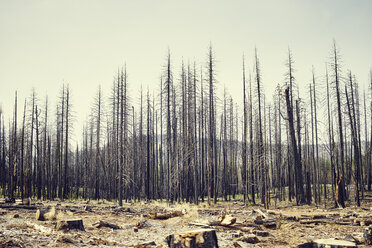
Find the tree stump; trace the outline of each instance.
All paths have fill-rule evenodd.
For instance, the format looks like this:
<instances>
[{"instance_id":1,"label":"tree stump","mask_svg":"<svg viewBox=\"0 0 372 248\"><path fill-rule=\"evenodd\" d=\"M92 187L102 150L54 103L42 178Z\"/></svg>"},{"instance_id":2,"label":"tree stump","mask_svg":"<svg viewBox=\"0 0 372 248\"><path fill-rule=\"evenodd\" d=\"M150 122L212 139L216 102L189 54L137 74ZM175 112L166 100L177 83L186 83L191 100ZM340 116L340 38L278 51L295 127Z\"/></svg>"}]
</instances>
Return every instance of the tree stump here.
<instances>
[{"instance_id":1,"label":"tree stump","mask_svg":"<svg viewBox=\"0 0 372 248\"><path fill-rule=\"evenodd\" d=\"M197 229L195 230L187 231L174 234L170 235L166 238L168 245L171 248L218 248L218 245L216 233L214 229Z\"/></svg>"},{"instance_id":2,"label":"tree stump","mask_svg":"<svg viewBox=\"0 0 372 248\"><path fill-rule=\"evenodd\" d=\"M366 243L370 245L372 245L372 228L370 227L366 228L364 230L363 236L365 240L365 244Z\"/></svg>"},{"instance_id":3,"label":"tree stump","mask_svg":"<svg viewBox=\"0 0 372 248\"><path fill-rule=\"evenodd\" d=\"M49 209L38 209L36 212L36 220L42 221L49 220L55 220L56 218L56 211L54 207L53 207Z\"/></svg>"},{"instance_id":4,"label":"tree stump","mask_svg":"<svg viewBox=\"0 0 372 248\"><path fill-rule=\"evenodd\" d=\"M66 230L77 229L83 231L85 231L82 219L79 219L75 220L62 220L58 221L56 225L56 229L57 231L62 230Z\"/></svg>"},{"instance_id":5,"label":"tree stump","mask_svg":"<svg viewBox=\"0 0 372 248\"><path fill-rule=\"evenodd\" d=\"M236 221L236 217L234 217L230 215L223 215L219 216L219 221L220 221L219 225L224 226L228 226L234 224Z\"/></svg>"}]
</instances>

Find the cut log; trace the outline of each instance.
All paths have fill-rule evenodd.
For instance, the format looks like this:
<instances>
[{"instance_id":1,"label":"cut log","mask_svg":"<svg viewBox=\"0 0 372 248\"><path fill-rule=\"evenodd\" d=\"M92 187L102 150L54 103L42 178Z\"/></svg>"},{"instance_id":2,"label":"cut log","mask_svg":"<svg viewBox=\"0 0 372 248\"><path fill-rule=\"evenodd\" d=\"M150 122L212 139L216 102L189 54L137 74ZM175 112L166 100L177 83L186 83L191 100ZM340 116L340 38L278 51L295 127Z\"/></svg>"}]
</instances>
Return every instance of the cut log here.
<instances>
[{"instance_id":1,"label":"cut log","mask_svg":"<svg viewBox=\"0 0 372 248\"><path fill-rule=\"evenodd\" d=\"M97 228L107 227L115 230L119 229L121 228L117 225L102 221L101 219L98 223L92 224Z\"/></svg>"},{"instance_id":2,"label":"cut log","mask_svg":"<svg viewBox=\"0 0 372 248\"><path fill-rule=\"evenodd\" d=\"M245 235L236 239L236 241L242 241L248 243L255 244L260 242L260 241L257 237L257 236L253 234L248 234L250 235Z\"/></svg>"},{"instance_id":3,"label":"cut log","mask_svg":"<svg viewBox=\"0 0 372 248\"><path fill-rule=\"evenodd\" d=\"M156 246L156 243L153 241L149 242L147 242L135 245L134 244L134 248L150 248Z\"/></svg>"},{"instance_id":4,"label":"cut log","mask_svg":"<svg viewBox=\"0 0 372 248\"><path fill-rule=\"evenodd\" d=\"M269 218L265 219L261 219L263 220L257 219L253 222L258 225L262 225L267 228L279 229L280 227L280 219L278 218Z\"/></svg>"},{"instance_id":5,"label":"cut log","mask_svg":"<svg viewBox=\"0 0 372 248\"><path fill-rule=\"evenodd\" d=\"M202 223L195 222L191 222L190 224L189 222L189 225L196 226L204 228L212 228L210 225Z\"/></svg>"},{"instance_id":6,"label":"cut log","mask_svg":"<svg viewBox=\"0 0 372 248\"><path fill-rule=\"evenodd\" d=\"M300 220L300 224L325 224L328 222L325 220Z\"/></svg>"},{"instance_id":7,"label":"cut log","mask_svg":"<svg viewBox=\"0 0 372 248\"><path fill-rule=\"evenodd\" d=\"M186 231L170 235L166 238L167 243L170 248L218 248L218 245L216 233L214 229L195 229L197 230Z\"/></svg>"},{"instance_id":8,"label":"cut log","mask_svg":"<svg viewBox=\"0 0 372 248\"><path fill-rule=\"evenodd\" d=\"M365 227L363 234L363 235L365 242L366 243L370 245L372 245L372 228L370 227L366 228Z\"/></svg>"},{"instance_id":9,"label":"cut log","mask_svg":"<svg viewBox=\"0 0 372 248\"><path fill-rule=\"evenodd\" d=\"M363 219L365 220L361 220L360 223L361 226L368 226L372 224L372 219Z\"/></svg>"},{"instance_id":10,"label":"cut log","mask_svg":"<svg viewBox=\"0 0 372 248\"><path fill-rule=\"evenodd\" d=\"M264 212L259 209L254 210L261 215L264 219L267 219L268 217Z\"/></svg>"},{"instance_id":11,"label":"cut log","mask_svg":"<svg viewBox=\"0 0 372 248\"><path fill-rule=\"evenodd\" d=\"M220 221L219 225L224 226L228 226L234 224L236 222L236 218L230 215L222 215L220 216L219 217L219 221Z\"/></svg>"},{"instance_id":12,"label":"cut log","mask_svg":"<svg viewBox=\"0 0 372 248\"><path fill-rule=\"evenodd\" d=\"M326 215L318 214L314 214L313 216L312 214L312 219L325 219L326 217Z\"/></svg>"},{"instance_id":13,"label":"cut log","mask_svg":"<svg viewBox=\"0 0 372 248\"><path fill-rule=\"evenodd\" d=\"M84 211L92 212L92 207L88 205L87 204L84 208Z\"/></svg>"},{"instance_id":14,"label":"cut log","mask_svg":"<svg viewBox=\"0 0 372 248\"><path fill-rule=\"evenodd\" d=\"M38 209L36 212L36 220L42 221L49 220L55 220L56 218L56 212L55 207L53 207L49 209Z\"/></svg>"},{"instance_id":15,"label":"cut log","mask_svg":"<svg viewBox=\"0 0 372 248\"><path fill-rule=\"evenodd\" d=\"M139 229L149 227L151 226L145 218L144 219L142 215L141 218L135 225L136 228Z\"/></svg>"},{"instance_id":16,"label":"cut log","mask_svg":"<svg viewBox=\"0 0 372 248\"><path fill-rule=\"evenodd\" d=\"M62 243L66 243L73 244L74 242L72 238L68 236L62 235L63 236L59 236L56 241Z\"/></svg>"},{"instance_id":17,"label":"cut log","mask_svg":"<svg viewBox=\"0 0 372 248\"><path fill-rule=\"evenodd\" d=\"M265 231L254 230L253 233L257 236L265 237L269 236L269 232Z\"/></svg>"},{"instance_id":18,"label":"cut log","mask_svg":"<svg viewBox=\"0 0 372 248\"><path fill-rule=\"evenodd\" d=\"M66 230L77 229L83 231L85 231L82 219L79 219L75 220L62 220L58 221L56 225L56 229L57 231L62 230Z\"/></svg>"},{"instance_id":19,"label":"cut log","mask_svg":"<svg viewBox=\"0 0 372 248\"><path fill-rule=\"evenodd\" d=\"M31 210L35 210L38 208L35 206L19 205L0 205L0 209L7 209L11 210L22 209Z\"/></svg>"},{"instance_id":20,"label":"cut log","mask_svg":"<svg viewBox=\"0 0 372 248\"><path fill-rule=\"evenodd\" d=\"M284 216L282 217L286 220L292 221L296 221L299 219L295 216Z\"/></svg>"},{"instance_id":21,"label":"cut log","mask_svg":"<svg viewBox=\"0 0 372 248\"><path fill-rule=\"evenodd\" d=\"M356 247L356 244L353 242L348 241L344 240L339 240L331 238L332 239L322 239L314 240L312 243L316 245L313 247L320 248L326 247L339 248L343 248Z\"/></svg>"},{"instance_id":22,"label":"cut log","mask_svg":"<svg viewBox=\"0 0 372 248\"><path fill-rule=\"evenodd\" d=\"M339 240L332 238L328 239L318 239L311 242L299 245L298 248L348 248L357 247L355 243L353 242L348 241L344 240Z\"/></svg>"},{"instance_id":23,"label":"cut log","mask_svg":"<svg viewBox=\"0 0 372 248\"><path fill-rule=\"evenodd\" d=\"M356 243L357 244L361 244L362 242L358 239L353 236L354 235L347 234L344 239L344 240Z\"/></svg>"},{"instance_id":24,"label":"cut log","mask_svg":"<svg viewBox=\"0 0 372 248\"><path fill-rule=\"evenodd\" d=\"M236 248L242 248L243 247L239 242L235 241L234 243L233 241L233 246Z\"/></svg>"},{"instance_id":25,"label":"cut log","mask_svg":"<svg viewBox=\"0 0 372 248\"><path fill-rule=\"evenodd\" d=\"M167 213L152 213L150 214L150 218L154 219L158 219L163 220L179 216L182 216L183 215L182 211L173 211L175 212Z\"/></svg>"},{"instance_id":26,"label":"cut log","mask_svg":"<svg viewBox=\"0 0 372 248\"><path fill-rule=\"evenodd\" d=\"M26 222L28 226L32 226L34 229L43 233L45 233L49 235L54 232L53 231L51 228L31 222L26 221Z\"/></svg>"}]
</instances>

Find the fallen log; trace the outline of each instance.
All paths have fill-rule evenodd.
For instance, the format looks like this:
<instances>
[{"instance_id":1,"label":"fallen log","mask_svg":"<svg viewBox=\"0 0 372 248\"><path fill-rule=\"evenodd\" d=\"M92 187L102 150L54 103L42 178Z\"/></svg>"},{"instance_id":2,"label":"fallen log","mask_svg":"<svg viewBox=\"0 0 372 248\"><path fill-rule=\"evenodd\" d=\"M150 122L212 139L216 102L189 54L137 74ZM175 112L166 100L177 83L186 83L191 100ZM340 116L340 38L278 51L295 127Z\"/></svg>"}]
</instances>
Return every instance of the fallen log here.
<instances>
[{"instance_id":1,"label":"fallen log","mask_svg":"<svg viewBox=\"0 0 372 248\"><path fill-rule=\"evenodd\" d=\"M150 216L150 218L155 219L163 220L175 217L181 216L183 215L182 211L173 211L175 212L167 213L152 213L148 216Z\"/></svg>"},{"instance_id":2,"label":"fallen log","mask_svg":"<svg viewBox=\"0 0 372 248\"><path fill-rule=\"evenodd\" d=\"M284 216L282 217L286 220L293 221L297 221L298 219L298 217L294 216Z\"/></svg>"},{"instance_id":3,"label":"fallen log","mask_svg":"<svg viewBox=\"0 0 372 248\"><path fill-rule=\"evenodd\" d=\"M92 240L91 240L87 243L92 246L96 246L100 247L105 246L113 246L122 245L116 242L117 241L108 240L100 238L94 238L93 236ZM134 246L129 246L132 247ZM125 247L127 247L126 245Z\"/></svg>"},{"instance_id":4,"label":"fallen log","mask_svg":"<svg viewBox=\"0 0 372 248\"><path fill-rule=\"evenodd\" d=\"M117 225L102 221L101 219L98 223L93 224L93 226L97 227L95 228L100 228L105 227L110 228L114 230L120 229L121 228Z\"/></svg>"},{"instance_id":5,"label":"fallen log","mask_svg":"<svg viewBox=\"0 0 372 248\"><path fill-rule=\"evenodd\" d=\"M318 214L314 214L313 216L312 214L312 219L323 219L327 218L326 215Z\"/></svg>"},{"instance_id":6,"label":"fallen log","mask_svg":"<svg viewBox=\"0 0 372 248\"><path fill-rule=\"evenodd\" d=\"M210 225L202 223L192 222L190 223L189 224L189 225L196 226L204 228L214 228L210 226Z\"/></svg>"},{"instance_id":7,"label":"fallen log","mask_svg":"<svg viewBox=\"0 0 372 248\"><path fill-rule=\"evenodd\" d=\"M298 248L325 248L329 247L334 248L348 248L357 247L355 243L353 242L348 241L344 240L339 240L332 238L328 239L320 239L314 240L314 241L299 245Z\"/></svg>"},{"instance_id":8,"label":"fallen log","mask_svg":"<svg viewBox=\"0 0 372 248\"><path fill-rule=\"evenodd\" d=\"M264 212L259 209L254 210L261 215L264 219L267 219L268 217Z\"/></svg>"},{"instance_id":9,"label":"fallen log","mask_svg":"<svg viewBox=\"0 0 372 248\"><path fill-rule=\"evenodd\" d=\"M59 236L56 240L58 242L63 243L74 244L74 242L72 238L68 236L62 235L63 236Z\"/></svg>"},{"instance_id":10,"label":"fallen log","mask_svg":"<svg viewBox=\"0 0 372 248\"><path fill-rule=\"evenodd\" d=\"M16 199L12 198L6 198L5 201L5 203L15 203L16 201Z\"/></svg>"},{"instance_id":11,"label":"fallen log","mask_svg":"<svg viewBox=\"0 0 372 248\"><path fill-rule=\"evenodd\" d=\"M280 228L280 219L278 218L270 218L266 219L261 219L263 220L257 219L253 222L258 225L262 225L267 228L272 228L276 229Z\"/></svg>"},{"instance_id":12,"label":"fallen log","mask_svg":"<svg viewBox=\"0 0 372 248\"><path fill-rule=\"evenodd\" d=\"M77 229L83 231L85 231L82 219L79 219L75 220L63 220L57 221L56 225L56 229L57 231L62 230L66 230Z\"/></svg>"},{"instance_id":13,"label":"fallen log","mask_svg":"<svg viewBox=\"0 0 372 248\"><path fill-rule=\"evenodd\" d=\"M47 227L45 227L45 226L30 222L26 222L27 224L28 225L33 227L34 229L39 231L43 233L49 234L53 233L53 230L51 228Z\"/></svg>"},{"instance_id":14,"label":"fallen log","mask_svg":"<svg viewBox=\"0 0 372 248\"><path fill-rule=\"evenodd\" d=\"M328 222L325 220L300 220L299 223L302 224L325 224Z\"/></svg>"},{"instance_id":15,"label":"fallen log","mask_svg":"<svg viewBox=\"0 0 372 248\"><path fill-rule=\"evenodd\" d=\"M260 242L260 241L257 237L257 236L253 234L248 234L250 235L244 235L240 237L237 238L236 241L242 241L248 243L255 244Z\"/></svg>"},{"instance_id":16,"label":"fallen log","mask_svg":"<svg viewBox=\"0 0 372 248\"><path fill-rule=\"evenodd\" d=\"M372 219L363 219L365 220L361 220L360 223L361 226L368 226L372 224Z\"/></svg>"},{"instance_id":17,"label":"fallen log","mask_svg":"<svg viewBox=\"0 0 372 248\"><path fill-rule=\"evenodd\" d=\"M156 246L156 243L153 241L149 242L147 242L135 245L134 244L134 248L150 248Z\"/></svg>"},{"instance_id":18,"label":"fallen log","mask_svg":"<svg viewBox=\"0 0 372 248\"><path fill-rule=\"evenodd\" d=\"M166 240L169 247L172 248L181 248L179 247L186 248L218 248L218 243L216 233L214 229L195 229L197 230L186 231L174 234L167 236Z\"/></svg>"},{"instance_id":19,"label":"fallen log","mask_svg":"<svg viewBox=\"0 0 372 248\"><path fill-rule=\"evenodd\" d=\"M333 221L335 222L331 222L331 223L339 225L360 225L360 223L349 222L341 221Z\"/></svg>"},{"instance_id":20,"label":"fallen log","mask_svg":"<svg viewBox=\"0 0 372 248\"><path fill-rule=\"evenodd\" d=\"M56 218L56 212L55 207L53 207L49 209L38 209L36 212L36 220L42 221L49 220L55 220Z\"/></svg>"},{"instance_id":21,"label":"fallen log","mask_svg":"<svg viewBox=\"0 0 372 248\"><path fill-rule=\"evenodd\" d=\"M233 242L233 246L236 248L242 248L243 247L238 241L234 241L236 242Z\"/></svg>"},{"instance_id":22,"label":"fallen log","mask_svg":"<svg viewBox=\"0 0 372 248\"><path fill-rule=\"evenodd\" d=\"M33 206L21 205L1 205L0 203L0 208L3 209L7 209L12 210L21 209L32 210L36 210L37 208L37 206Z\"/></svg>"},{"instance_id":23,"label":"fallen log","mask_svg":"<svg viewBox=\"0 0 372 248\"><path fill-rule=\"evenodd\" d=\"M265 231L254 230L253 233L257 236L265 237L269 236L269 232Z\"/></svg>"},{"instance_id":24,"label":"fallen log","mask_svg":"<svg viewBox=\"0 0 372 248\"><path fill-rule=\"evenodd\" d=\"M234 217L230 215L221 215L220 217L219 215L219 219L218 217L220 223L219 224L219 225L224 226L228 226L234 224L236 221L236 217Z\"/></svg>"},{"instance_id":25,"label":"fallen log","mask_svg":"<svg viewBox=\"0 0 372 248\"><path fill-rule=\"evenodd\" d=\"M147 227L150 227L150 225L147 220L142 217L135 225L136 228L139 229Z\"/></svg>"}]
</instances>

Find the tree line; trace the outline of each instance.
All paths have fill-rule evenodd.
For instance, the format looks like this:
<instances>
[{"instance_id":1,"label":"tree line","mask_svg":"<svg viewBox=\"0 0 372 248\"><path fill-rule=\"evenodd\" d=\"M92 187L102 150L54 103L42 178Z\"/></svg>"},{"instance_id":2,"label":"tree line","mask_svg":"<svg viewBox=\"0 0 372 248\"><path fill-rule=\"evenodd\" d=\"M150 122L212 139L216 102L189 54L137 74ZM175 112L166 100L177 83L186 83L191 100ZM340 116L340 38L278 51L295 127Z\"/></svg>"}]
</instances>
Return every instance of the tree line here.
<instances>
[{"instance_id":1,"label":"tree line","mask_svg":"<svg viewBox=\"0 0 372 248\"><path fill-rule=\"evenodd\" d=\"M5 118L0 108L0 194L6 198L68 199L72 198L116 200L120 206L124 201L156 200L163 199L169 202L215 203L219 200L227 201L242 198L245 204L262 204L267 208L278 201L294 201L298 204L325 204L330 203L344 208L346 201L354 202L359 206L366 190L371 190L372 98L372 70L370 80L370 92L361 92L355 75L350 71L343 71L338 48L334 42L322 76L316 76L314 68L307 92L300 92L295 75L293 54L289 48L285 67L286 75L271 97L265 94L258 51L255 50L253 67L247 74L244 55L242 59L242 103L235 102L225 87L222 98L216 95L218 85L215 52L210 45L204 66L197 68L196 63L182 62L177 76L169 50L156 88L145 90L141 89L138 107L134 108L135 96L128 91L129 82L126 67L120 68L114 78L109 97L104 98L101 86L97 90L89 117L84 124L80 144L71 145L71 132L74 120L70 86L63 84L53 113L47 98L42 102L34 91L24 100L22 116L18 116L19 99L15 91L13 116L9 116L9 123L5 123ZM323 89L327 94L319 94L319 89Z\"/></svg>"}]
</instances>

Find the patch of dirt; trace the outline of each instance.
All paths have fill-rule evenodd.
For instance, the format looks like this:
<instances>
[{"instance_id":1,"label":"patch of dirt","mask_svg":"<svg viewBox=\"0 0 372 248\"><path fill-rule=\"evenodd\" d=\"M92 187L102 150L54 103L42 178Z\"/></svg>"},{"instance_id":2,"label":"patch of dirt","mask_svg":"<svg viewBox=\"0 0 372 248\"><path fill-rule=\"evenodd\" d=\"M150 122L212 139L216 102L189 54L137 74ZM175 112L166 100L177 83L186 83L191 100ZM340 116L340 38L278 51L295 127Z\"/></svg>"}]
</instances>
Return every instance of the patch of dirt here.
<instances>
[{"instance_id":1,"label":"patch of dirt","mask_svg":"<svg viewBox=\"0 0 372 248\"><path fill-rule=\"evenodd\" d=\"M91 246L108 247L120 246L125 247L167 247L166 237L176 232L204 228L214 228L216 231L219 247L234 247L234 243L244 244L244 247L295 247L315 239L332 238L341 239L352 238L361 242L357 247L367 247L363 242L364 220L372 219L372 207L371 203L366 203L360 208L349 206L344 209L325 208L313 206L294 206L288 204L265 210L260 206L245 206L238 202L225 202L219 203L209 208L205 203L197 206L186 204L177 204L169 206L163 202L125 204L119 208L112 202L97 203L78 201L61 202L53 201L37 202L39 207L45 208L54 206L58 212L56 220L48 221L36 221L35 216L36 210L17 208L0 209L0 247L87 247ZM86 231L74 230L56 231L55 227L57 220L74 220L82 219ZM256 235L259 241L256 245L243 242L246 235ZM223 226L218 223L225 215L237 219L235 221ZM96 228L100 221L116 225L120 228L118 229L107 227ZM164 219L153 218L155 213L160 214L169 214L170 218ZM272 225L264 226L265 221L269 221ZM17 214L20 218L13 218Z\"/></svg>"}]
</instances>

